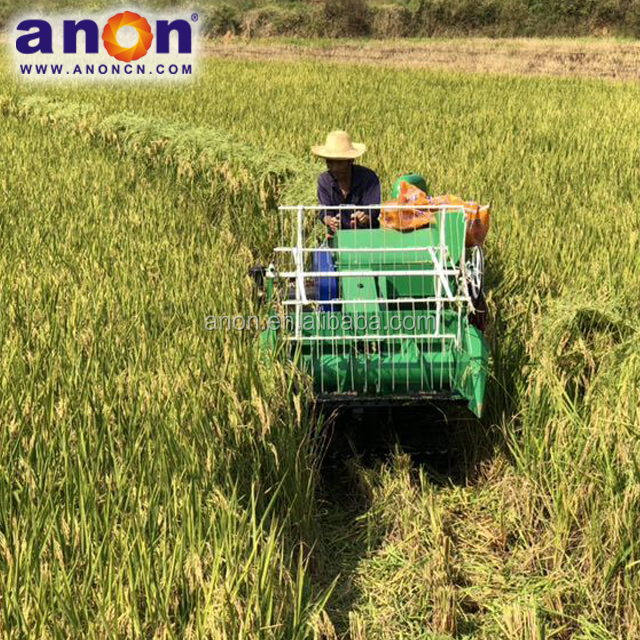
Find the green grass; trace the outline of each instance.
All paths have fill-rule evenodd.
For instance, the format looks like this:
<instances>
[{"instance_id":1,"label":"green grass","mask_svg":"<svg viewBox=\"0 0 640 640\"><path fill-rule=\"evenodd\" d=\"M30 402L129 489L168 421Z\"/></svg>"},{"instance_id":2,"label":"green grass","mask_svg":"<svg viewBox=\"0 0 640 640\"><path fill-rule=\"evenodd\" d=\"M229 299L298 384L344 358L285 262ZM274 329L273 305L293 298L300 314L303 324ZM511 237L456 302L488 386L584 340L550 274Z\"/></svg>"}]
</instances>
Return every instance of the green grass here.
<instances>
[{"instance_id":1,"label":"green grass","mask_svg":"<svg viewBox=\"0 0 640 640\"><path fill-rule=\"evenodd\" d=\"M0 576L3 624L8 636L99 637L330 638L348 633L353 640L403 638L612 639L640 634L638 552L640 395L637 157L640 88L633 84L448 74L299 63L246 63L215 60L193 85L167 88L27 88L5 81L0 102L0 203L1 389ZM397 453L389 463L348 462L338 487L320 483L305 397L293 394L292 374L283 363L263 362L251 334L205 332L205 315L254 311L246 269L273 246L274 202L313 199L315 168L307 149L339 125L370 146L364 162L379 171L387 192L395 176L410 170L426 173L433 189L493 203L493 221L487 244L492 380L483 432L457 436L469 463L443 479ZM328 603L323 593L338 579Z\"/></svg>"},{"instance_id":2,"label":"green grass","mask_svg":"<svg viewBox=\"0 0 640 640\"><path fill-rule=\"evenodd\" d=\"M230 32L250 37L319 38L330 40L334 37L415 38L484 36L493 38L508 37L593 37L613 35L628 38L637 37L639 30L639 14L636 4L617 0L575 0L570 3L560 3L544 0L534 3L527 0L480 0L451 0L445 4L427 0L331 0L328 15L324 3L300 0L200 0L196 3L179 0L149 0L144 6L151 12L197 10L207 35L220 36ZM32 11L55 12L71 9L81 11L108 11L123 4L103 0L34 0L28 5ZM5 28L14 16L25 12L14 0L0 0L0 29Z\"/></svg>"}]
</instances>

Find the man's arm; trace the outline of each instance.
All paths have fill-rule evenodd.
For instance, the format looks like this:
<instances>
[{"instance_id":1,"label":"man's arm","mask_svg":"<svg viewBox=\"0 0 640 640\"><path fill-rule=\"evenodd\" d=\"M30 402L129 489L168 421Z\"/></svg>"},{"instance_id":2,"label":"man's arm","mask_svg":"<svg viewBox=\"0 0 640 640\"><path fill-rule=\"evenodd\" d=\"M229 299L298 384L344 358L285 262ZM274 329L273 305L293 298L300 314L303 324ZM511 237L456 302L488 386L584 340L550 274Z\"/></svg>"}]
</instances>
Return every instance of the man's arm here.
<instances>
[{"instance_id":1,"label":"man's arm","mask_svg":"<svg viewBox=\"0 0 640 640\"><path fill-rule=\"evenodd\" d=\"M321 175L318 180L317 191L317 196L319 205L331 206L331 199L329 190L323 180ZM331 212L321 209L318 215L320 220L324 222L324 218Z\"/></svg>"},{"instance_id":2,"label":"man's arm","mask_svg":"<svg viewBox=\"0 0 640 640\"><path fill-rule=\"evenodd\" d=\"M321 205L332 206L331 192L329 188L321 175L318 180L318 190L317 188L318 203ZM335 232L338 227L338 219L333 212L321 209L318 215L319 219L333 231Z\"/></svg>"}]
</instances>

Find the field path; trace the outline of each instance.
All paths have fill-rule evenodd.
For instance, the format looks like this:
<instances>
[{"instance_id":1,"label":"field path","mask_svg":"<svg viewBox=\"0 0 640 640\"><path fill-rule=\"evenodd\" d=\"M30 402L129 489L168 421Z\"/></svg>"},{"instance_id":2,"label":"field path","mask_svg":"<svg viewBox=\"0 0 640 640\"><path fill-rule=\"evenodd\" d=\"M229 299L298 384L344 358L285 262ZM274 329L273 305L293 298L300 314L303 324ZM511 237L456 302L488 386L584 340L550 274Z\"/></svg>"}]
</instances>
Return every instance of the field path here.
<instances>
[{"instance_id":1,"label":"field path","mask_svg":"<svg viewBox=\"0 0 640 640\"><path fill-rule=\"evenodd\" d=\"M627 80L640 80L640 43L609 39L598 40L542 39L500 39L473 38L469 39L407 41L376 41L323 43L291 44L279 41L226 39L211 41L205 46L205 52L211 57L257 60L317 60L342 63L375 64L475 72L554 76L575 76Z\"/></svg>"},{"instance_id":2,"label":"field path","mask_svg":"<svg viewBox=\"0 0 640 640\"><path fill-rule=\"evenodd\" d=\"M553 39L525 38L505 39L471 38L420 40L402 40L324 41L310 41L304 44L287 43L277 39L244 40L238 37L207 40L203 48L207 56L219 58L284 61L311 60L341 63L382 65L482 73L599 78L621 80L640 80L640 41L609 39ZM0 33L0 45L10 42L7 34Z\"/></svg>"}]
</instances>

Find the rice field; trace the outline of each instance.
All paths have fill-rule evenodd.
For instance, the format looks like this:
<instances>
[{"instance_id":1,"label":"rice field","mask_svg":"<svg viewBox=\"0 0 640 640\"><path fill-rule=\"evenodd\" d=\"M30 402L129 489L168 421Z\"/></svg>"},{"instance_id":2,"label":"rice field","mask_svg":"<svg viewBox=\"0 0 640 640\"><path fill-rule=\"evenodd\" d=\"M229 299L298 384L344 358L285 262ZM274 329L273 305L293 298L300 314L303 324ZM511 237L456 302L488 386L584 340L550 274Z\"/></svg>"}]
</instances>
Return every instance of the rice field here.
<instances>
[{"instance_id":1,"label":"rice field","mask_svg":"<svg viewBox=\"0 0 640 640\"><path fill-rule=\"evenodd\" d=\"M4 57L0 73L0 346L0 626L4 636L52 638L404 639L609 640L640 637L640 301L639 86L605 81L484 76L312 63L210 61L195 83L180 87L24 87L10 79ZM265 360L252 333L205 331L206 315L252 314L257 310L246 268L268 257L274 241L275 204L312 202L319 165L307 150L338 126L371 147L363 162L379 173L386 193L397 174L422 171L436 193L452 193L492 204L492 226L487 242L492 377L484 422L459 442L467 457L451 474L437 475L399 450L387 461L347 460L331 479L320 473L322 443L310 412L305 382L287 362Z\"/></svg>"}]
</instances>

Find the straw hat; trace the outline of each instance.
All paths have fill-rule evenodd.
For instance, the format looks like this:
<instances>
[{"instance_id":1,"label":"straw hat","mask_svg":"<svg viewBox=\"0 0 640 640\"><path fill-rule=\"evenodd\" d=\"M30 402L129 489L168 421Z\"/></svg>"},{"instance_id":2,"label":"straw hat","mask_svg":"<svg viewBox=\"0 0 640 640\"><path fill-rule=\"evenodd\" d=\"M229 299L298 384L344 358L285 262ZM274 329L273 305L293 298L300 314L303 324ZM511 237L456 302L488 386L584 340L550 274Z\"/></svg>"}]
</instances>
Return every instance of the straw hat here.
<instances>
[{"instance_id":1,"label":"straw hat","mask_svg":"<svg viewBox=\"0 0 640 640\"><path fill-rule=\"evenodd\" d=\"M354 159L360 157L366 150L366 144L352 142L350 137L346 131L337 130L330 132L327 136L325 144L311 147L312 153L317 156L328 159Z\"/></svg>"}]
</instances>

